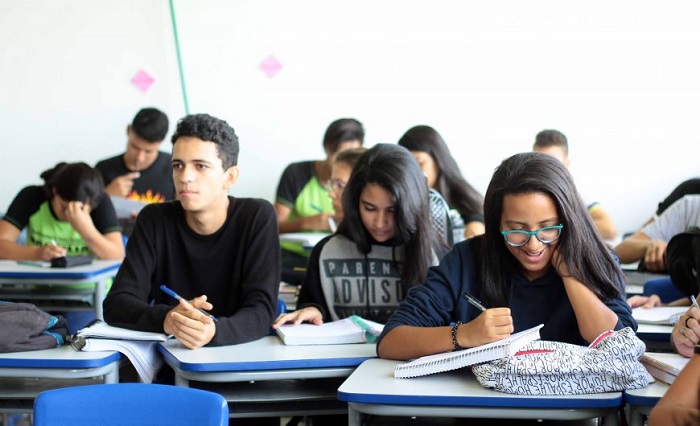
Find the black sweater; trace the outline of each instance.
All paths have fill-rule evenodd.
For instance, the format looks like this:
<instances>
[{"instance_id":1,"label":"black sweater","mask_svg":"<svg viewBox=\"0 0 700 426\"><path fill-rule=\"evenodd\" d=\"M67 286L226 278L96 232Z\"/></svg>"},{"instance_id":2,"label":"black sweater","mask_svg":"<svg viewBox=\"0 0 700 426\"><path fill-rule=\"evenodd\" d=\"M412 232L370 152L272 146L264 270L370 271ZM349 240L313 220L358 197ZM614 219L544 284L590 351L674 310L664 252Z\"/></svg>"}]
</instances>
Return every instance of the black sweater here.
<instances>
[{"instance_id":1,"label":"black sweater","mask_svg":"<svg viewBox=\"0 0 700 426\"><path fill-rule=\"evenodd\" d=\"M213 306L211 313L218 318L215 336L209 345L225 345L242 343L258 339L268 334L275 310L280 278L280 251L276 215L269 202L257 199L240 199L229 197L230 202L225 224L212 235L197 235L186 223L183 209L178 201L146 206L139 214L134 231L127 244L126 257L103 304L105 320L112 325L147 331L163 332L164 317L178 302L158 289L163 283L188 300L204 294Z\"/></svg>"}]
</instances>

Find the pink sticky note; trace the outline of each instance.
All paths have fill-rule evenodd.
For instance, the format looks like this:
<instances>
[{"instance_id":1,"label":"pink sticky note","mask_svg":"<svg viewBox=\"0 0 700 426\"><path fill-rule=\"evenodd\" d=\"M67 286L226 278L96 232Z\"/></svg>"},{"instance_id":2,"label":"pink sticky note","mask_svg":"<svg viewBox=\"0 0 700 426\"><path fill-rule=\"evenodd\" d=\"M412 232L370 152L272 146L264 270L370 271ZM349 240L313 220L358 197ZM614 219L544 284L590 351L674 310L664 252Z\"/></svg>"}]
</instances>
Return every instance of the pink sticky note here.
<instances>
[{"instance_id":1,"label":"pink sticky note","mask_svg":"<svg viewBox=\"0 0 700 426\"><path fill-rule=\"evenodd\" d=\"M281 63L272 55L269 55L261 62L259 66L262 71L270 78L274 77L276 74L282 67Z\"/></svg>"},{"instance_id":2,"label":"pink sticky note","mask_svg":"<svg viewBox=\"0 0 700 426\"><path fill-rule=\"evenodd\" d=\"M148 73L143 70L139 70L134 76L131 81L133 85L137 87L141 91L145 93L151 86L155 81Z\"/></svg>"}]
</instances>

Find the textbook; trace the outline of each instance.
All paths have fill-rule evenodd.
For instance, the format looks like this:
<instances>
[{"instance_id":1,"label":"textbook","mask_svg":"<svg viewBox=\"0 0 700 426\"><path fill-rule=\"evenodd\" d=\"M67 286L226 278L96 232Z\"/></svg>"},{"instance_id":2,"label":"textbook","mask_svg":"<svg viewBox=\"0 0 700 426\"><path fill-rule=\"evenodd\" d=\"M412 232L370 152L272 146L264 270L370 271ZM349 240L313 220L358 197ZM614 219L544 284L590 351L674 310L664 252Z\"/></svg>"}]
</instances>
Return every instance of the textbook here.
<instances>
[{"instance_id":1,"label":"textbook","mask_svg":"<svg viewBox=\"0 0 700 426\"><path fill-rule=\"evenodd\" d=\"M660 353L646 352L640 357L640 361L651 375L656 379L668 384L672 384L677 376L689 361L689 358L687 358L675 353Z\"/></svg>"},{"instance_id":2,"label":"textbook","mask_svg":"<svg viewBox=\"0 0 700 426\"><path fill-rule=\"evenodd\" d=\"M307 323L295 325L293 324L285 324L276 329L278 335L286 345L312 345L335 344L368 343L373 343L383 330L383 325L354 315L347 318L340 320L317 325Z\"/></svg>"},{"instance_id":3,"label":"textbook","mask_svg":"<svg viewBox=\"0 0 700 426\"><path fill-rule=\"evenodd\" d=\"M648 308L638 307L633 309L632 312L633 318L640 324L647 324L670 325L675 324L679 316L687 311L689 307L656 306L658 307Z\"/></svg>"},{"instance_id":4,"label":"textbook","mask_svg":"<svg viewBox=\"0 0 700 426\"><path fill-rule=\"evenodd\" d=\"M71 345L75 350L90 351L118 351L129 359L139 375L140 379L143 383L151 383L156 373L162 365L162 358L158 355L156 345L169 339L166 334L140 331L111 326L103 321L97 320L80 330L71 338Z\"/></svg>"},{"instance_id":5,"label":"textbook","mask_svg":"<svg viewBox=\"0 0 700 426\"><path fill-rule=\"evenodd\" d=\"M394 374L395 378L407 378L416 377L454 370L473 365L511 356L531 342L540 339L539 330L544 326L541 324L529 329L513 334L507 338L494 342L467 349L425 356L396 366Z\"/></svg>"}]
</instances>

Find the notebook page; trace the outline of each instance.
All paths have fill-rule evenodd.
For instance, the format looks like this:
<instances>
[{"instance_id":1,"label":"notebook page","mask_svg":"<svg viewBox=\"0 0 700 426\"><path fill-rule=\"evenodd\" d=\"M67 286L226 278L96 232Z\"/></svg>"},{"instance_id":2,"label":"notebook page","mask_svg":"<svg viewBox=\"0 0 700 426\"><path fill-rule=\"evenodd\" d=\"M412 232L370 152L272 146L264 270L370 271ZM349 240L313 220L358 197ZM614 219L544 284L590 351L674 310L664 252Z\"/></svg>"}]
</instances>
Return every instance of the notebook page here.
<instances>
[{"instance_id":1,"label":"notebook page","mask_svg":"<svg viewBox=\"0 0 700 426\"><path fill-rule=\"evenodd\" d=\"M476 347L459 351L452 351L438 354L430 355L396 366L394 377L399 378L405 378L422 376L456 369L505 357L511 356L523 347L532 341L539 339L539 331L544 325L537 326L514 334L505 339Z\"/></svg>"}]
</instances>

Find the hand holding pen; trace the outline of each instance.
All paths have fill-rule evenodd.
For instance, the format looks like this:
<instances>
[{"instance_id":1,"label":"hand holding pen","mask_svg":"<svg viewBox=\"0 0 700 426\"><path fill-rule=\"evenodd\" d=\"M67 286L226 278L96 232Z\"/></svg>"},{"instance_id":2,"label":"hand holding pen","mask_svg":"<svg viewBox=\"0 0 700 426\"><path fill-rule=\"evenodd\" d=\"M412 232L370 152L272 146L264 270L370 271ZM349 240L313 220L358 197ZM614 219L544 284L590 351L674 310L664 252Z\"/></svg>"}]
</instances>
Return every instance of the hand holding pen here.
<instances>
[{"instance_id":1,"label":"hand holding pen","mask_svg":"<svg viewBox=\"0 0 700 426\"><path fill-rule=\"evenodd\" d=\"M166 286L161 284L160 288L161 290L170 296L179 301L183 301L187 304L193 307L191 303L172 290ZM218 321L218 319L212 315L201 308L194 308L196 309L208 317L215 321Z\"/></svg>"},{"instance_id":2,"label":"hand holding pen","mask_svg":"<svg viewBox=\"0 0 700 426\"><path fill-rule=\"evenodd\" d=\"M50 261L50 260L58 257L62 257L66 255L66 249L58 245L55 239L51 239L50 244L47 244L40 248L40 260L45 261Z\"/></svg>"},{"instance_id":3,"label":"hand holding pen","mask_svg":"<svg viewBox=\"0 0 700 426\"><path fill-rule=\"evenodd\" d=\"M510 309L506 307L500 308L488 308L478 299L467 292L463 292L462 297L467 300L470 304L479 310L479 315L475 318L459 327L458 332L458 339L461 346L466 347L472 347L499 340L508 337L514 331L513 322Z\"/></svg>"}]
</instances>

